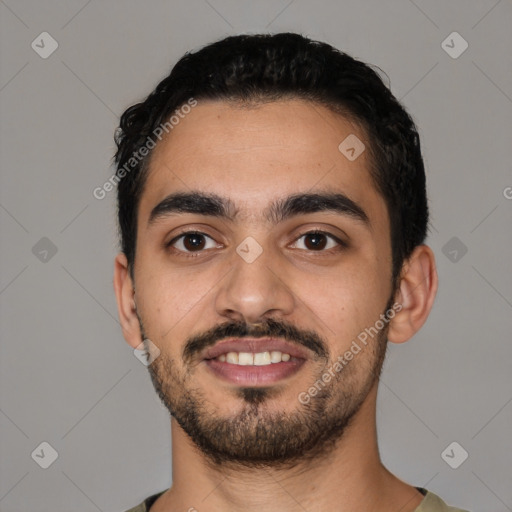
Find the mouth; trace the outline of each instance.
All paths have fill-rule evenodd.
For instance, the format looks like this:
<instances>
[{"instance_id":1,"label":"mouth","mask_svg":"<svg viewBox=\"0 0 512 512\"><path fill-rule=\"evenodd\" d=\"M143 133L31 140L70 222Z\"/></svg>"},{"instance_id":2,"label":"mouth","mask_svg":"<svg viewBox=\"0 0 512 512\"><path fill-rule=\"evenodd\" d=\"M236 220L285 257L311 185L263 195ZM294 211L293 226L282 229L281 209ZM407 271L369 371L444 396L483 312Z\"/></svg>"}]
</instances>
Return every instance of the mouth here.
<instances>
[{"instance_id":1,"label":"mouth","mask_svg":"<svg viewBox=\"0 0 512 512\"><path fill-rule=\"evenodd\" d=\"M224 341L207 350L203 357L204 362L212 373L223 380L241 386L248 386L269 385L291 376L298 372L308 357L306 349L282 340L267 338L263 339L233 339Z\"/></svg>"}]
</instances>

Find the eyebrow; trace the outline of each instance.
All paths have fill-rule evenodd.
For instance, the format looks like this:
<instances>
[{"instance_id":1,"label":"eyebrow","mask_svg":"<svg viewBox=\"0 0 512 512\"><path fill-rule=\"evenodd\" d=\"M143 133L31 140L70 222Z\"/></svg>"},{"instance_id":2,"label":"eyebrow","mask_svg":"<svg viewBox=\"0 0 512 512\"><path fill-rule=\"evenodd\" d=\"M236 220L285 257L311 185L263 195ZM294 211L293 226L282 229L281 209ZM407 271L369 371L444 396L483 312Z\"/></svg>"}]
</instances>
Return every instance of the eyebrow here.
<instances>
[{"instance_id":1,"label":"eyebrow","mask_svg":"<svg viewBox=\"0 0 512 512\"><path fill-rule=\"evenodd\" d=\"M275 200L269 206L263 213L264 220L275 225L294 216L320 212L332 212L349 217L362 223L369 228L370 224L369 217L361 206L344 194L329 192L318 192L314 193L299 193ZM183 193L174 193L167 196L152 209L148 222L148 226L155 224L157 220L171 216L188 213L219 218L230 221L236 221L238 212L233 202L228 198L224 198L216 194L197 191Z\"/></svg>"}]
</instances>

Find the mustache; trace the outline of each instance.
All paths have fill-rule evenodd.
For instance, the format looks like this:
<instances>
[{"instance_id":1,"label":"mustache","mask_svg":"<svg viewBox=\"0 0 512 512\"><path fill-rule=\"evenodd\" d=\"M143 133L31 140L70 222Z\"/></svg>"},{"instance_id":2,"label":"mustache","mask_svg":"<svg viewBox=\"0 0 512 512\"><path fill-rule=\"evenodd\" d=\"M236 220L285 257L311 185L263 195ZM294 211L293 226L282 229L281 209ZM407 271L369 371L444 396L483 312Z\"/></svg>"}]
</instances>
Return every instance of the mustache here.
<instances>
[{"instance_id":1,"label":"mustache","mask_svg":"<svg viewBox=\"0 0 512 512\"><path fill-rule=\"evenodd\" d=\"M217 325L206 332L189 338L185 344L182 355L185 362L191 362L197 354L226 338L279 338L295 344L301 345L309 349L321 358L328 359L327 342L313 331L299 329L291 324L273 319L267 319L257 324L248 324L245 322L229 322Z\"/></svg>"}]
</instances>

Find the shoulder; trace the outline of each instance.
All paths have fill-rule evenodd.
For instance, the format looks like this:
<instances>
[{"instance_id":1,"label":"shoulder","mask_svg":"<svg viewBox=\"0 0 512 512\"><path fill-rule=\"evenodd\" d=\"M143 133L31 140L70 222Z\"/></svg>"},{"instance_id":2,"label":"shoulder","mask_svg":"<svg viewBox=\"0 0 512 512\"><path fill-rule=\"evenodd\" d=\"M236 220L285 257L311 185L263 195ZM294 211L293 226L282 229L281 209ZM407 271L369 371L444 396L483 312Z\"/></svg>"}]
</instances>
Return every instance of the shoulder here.
<instances>
[{"instance_id":1,"label":"shoulder","mask_svg":"<svg viewBox=\"0 0 512 512\"><path fill-rule=\"evenodd\" d=\"M417 508L414 512L468 512L468 511L458 508L447 505L440 497L433 493L427 490L424 490L425 497Z\"/></svg>"},{"instance_id":2,"label":"shoulder","mask_svg":"<svg viewBox=\"0 0 512 512\"><path fill-rule=\"evenodd\" d=\"M165 491L165 490L158 493L152 495L145 499L143 502L136 506L124 512L149 512L150 508L153 504Z\"/></svg>"}]
</instances>

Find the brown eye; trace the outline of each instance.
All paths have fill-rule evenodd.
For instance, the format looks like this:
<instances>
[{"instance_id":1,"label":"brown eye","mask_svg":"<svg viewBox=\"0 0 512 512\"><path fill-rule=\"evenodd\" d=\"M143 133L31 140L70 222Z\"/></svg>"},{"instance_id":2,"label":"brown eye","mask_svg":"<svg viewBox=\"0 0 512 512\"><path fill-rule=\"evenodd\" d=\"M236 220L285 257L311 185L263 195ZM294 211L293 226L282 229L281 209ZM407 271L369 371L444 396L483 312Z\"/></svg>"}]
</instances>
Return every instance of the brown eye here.
<instances>
[{"instance_id":1,"label":"brown eye","mask_svg":"<svg viewBox=\"0 0 512 512\"><path fill-rule=\"evenodd\" d=\"M338 246L344 246L343 242L333 235L329 233L320 231L314 231L303 234L295 241L296 248L312 251L321 252L327 249L332 249ZM303 238L304 242L298 242Z\"/></svg>"},{"instance_id":2,"label":"brown eye","mask_svg":"<svg viewBox=\"0 0 512 512\"><path fill-rule=\"evenodd\" d=\"M324 249L327 243L327 238L324 234L316 233L313 233L305 235L305 245L308 249L315 250L319 250Z\"/></svg>"},{"instance_id":3,"label":"brown eye","mask_svg":"<svg viewBox=\"0 0 512 512\"><path fill-rule=\"evenodd\" d=\"M205 244L205 240L203 235L196 233L191 233L193 234L188 234L183 237L183 245L185 249L191 251L200 250L204 248Z\"/></svg>"},{"instance_id":4,"label":"brown eye","mask_svg":"<svg viewBox=\"0 0 512 512\"><path fill-rule=\"evenodd\" d=\"M169 242L168 246L172 247L179 251L187 253L194 252L200 252L204 249L215 248L216 245L213 239L207 235L199 232L192 231L183 233Z\"/></svg>"}]
</instances>

